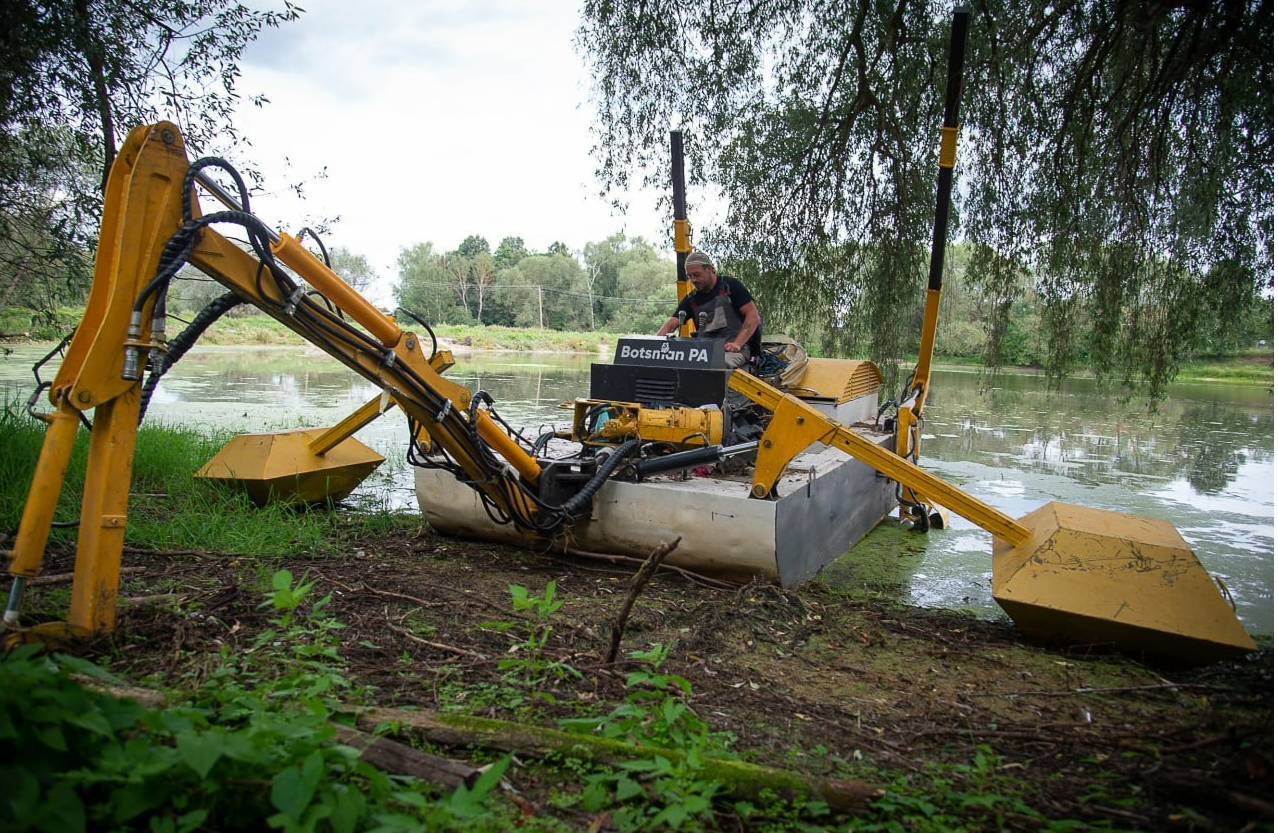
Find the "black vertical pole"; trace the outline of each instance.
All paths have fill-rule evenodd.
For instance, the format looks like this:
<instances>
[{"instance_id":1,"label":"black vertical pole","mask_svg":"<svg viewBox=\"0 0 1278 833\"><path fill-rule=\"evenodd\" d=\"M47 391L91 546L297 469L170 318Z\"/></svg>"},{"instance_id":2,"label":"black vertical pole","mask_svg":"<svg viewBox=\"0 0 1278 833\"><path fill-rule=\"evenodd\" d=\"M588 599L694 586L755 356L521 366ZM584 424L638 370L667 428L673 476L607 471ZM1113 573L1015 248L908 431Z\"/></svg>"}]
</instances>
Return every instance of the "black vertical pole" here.
<instances>
[{"instance_id":1,"label":"black vertical pole","mask_svg":"<svg viewBox=\"0 0 1278 833\"><path fill-rule=\"evenodd\" d=\"M970 9L960 6L954 10L951 32L947 82L943 118L934 229L918 361L898 409L896 433L896 452L902 456L917 460L921 446L920 423L930 384L930 372L938 323L953 176L958 134L958 113ZM928 498L903 485L899 495L903 517L911 517L925 530L930 525L941 526L945 521L931 519Z\"/></svg>"},{"instance_id":2,"label":"black vertical pole","mask_svg":"<svg viewBox=\"0 0 1278 833\"><path fill-rule=\"evenodd\" d=\"M674 229L674 247L676 254L677 299L681 301L688 291L686 269L686 258L692 249L690 241L690 229L687 217L683 145L682 132L677 130L670 132L671 163L673 195Z\"/></svg>"},{"instance_id":3,"label":"black vertical pole","mask_svg":"<svg viewBox=\"0 0 1278 833\"><path fill-rule=\"evenodd\" d=\"M928 282L928 289L940 289L942 284L942 273L951 201L953 170L956 153L959 105L961 93L967 34L971 13L968 7L960 7L955 10L952 23L945 105L943 114L942 141L932 248Z\"/></svg>"},{"instance_id":4,"label":"black vertical pole","mask_svg":"<svg viewBox=\"0 0 1278 833\"><path fill-rule=\"evenodd\" d=\"M943 118L933 238L922 334L918 361L911 387L921 392L915 406L916 414L921 412L930 374L930 366L934 348L944 264L958 133L958 114L968 27L971 13L968 7L957 7L954 13L951 34L945 104Z\"/></svg>"}]
</instances>

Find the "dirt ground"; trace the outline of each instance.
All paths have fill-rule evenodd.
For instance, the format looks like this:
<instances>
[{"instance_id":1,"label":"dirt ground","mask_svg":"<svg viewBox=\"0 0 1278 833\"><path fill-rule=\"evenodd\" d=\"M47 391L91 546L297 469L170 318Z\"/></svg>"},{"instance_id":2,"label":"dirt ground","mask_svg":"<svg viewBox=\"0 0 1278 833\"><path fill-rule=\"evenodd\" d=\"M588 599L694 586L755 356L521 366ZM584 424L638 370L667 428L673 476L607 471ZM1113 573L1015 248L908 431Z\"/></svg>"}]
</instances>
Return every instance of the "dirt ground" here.
<instances>
[{"instance_id":1,"label":"dirt ground","mask_svg":"<svg viewBox=\"0 0 1278 833\"><path fill-rule=\"evenodd\" d=\"M624 629L622 653L659 642L674 645L663 669L691 680L695 710L715 728L735 734L734 750L749 760L808 773L889 783L899 773L926 771L932 762L970 763L984 749L998 756L1000 772L1029 783L1029 803L1047 816L1135 830L1272 830L1273 768L1273 655L1270 647L1246 658L1193 669L1158 668L1104 651L1047 651L1027 643L1010 623L838 595L817 582L793 592L758 584L728 589L711 587L674 573L660 573L642 590ZM604 663L613 624L630 587L635 565L615 565L443 538L426 528L412 534L350 540L343 555L257 565L246 557L185 553L127 553L118 632L96 645L122 674L140 682L156 672L190 672L203 653L250 642L269 616L258 606L271 571L282 566L316 580L319 591L332 593L352 677L374 687L377 705L456 709L464 691L470 712L515 720L509 705L480 695L502 689L498 665L517 637L481 623L518 620L508 587L516 583L539 595L552 578L565 605L553 615L547 657L572 664L583 676L558 682L553 701L538 704L540 720L550 727L556 717L577 716L592 702L603 715L624 696L622 667ZM46 575L71 567L65 553L46 563ZM520 785L536 802L537 784Z\"/></svg>"}]
</instances>

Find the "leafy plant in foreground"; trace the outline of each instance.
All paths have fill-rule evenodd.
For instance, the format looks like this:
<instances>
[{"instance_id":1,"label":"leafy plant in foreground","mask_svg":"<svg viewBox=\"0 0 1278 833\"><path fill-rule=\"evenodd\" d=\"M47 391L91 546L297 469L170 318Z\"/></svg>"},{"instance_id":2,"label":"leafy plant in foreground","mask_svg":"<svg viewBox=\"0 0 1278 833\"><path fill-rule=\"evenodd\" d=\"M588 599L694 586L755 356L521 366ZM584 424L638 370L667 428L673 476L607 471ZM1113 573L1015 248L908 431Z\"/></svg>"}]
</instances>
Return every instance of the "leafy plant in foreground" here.
<instances>
[{"instance_id":1,"label":"leafy plant in foreground","mask_svg":"<svg viewBox=\"0 0 1278 833\"><path fill-rule=\"evenodd\" d=\"M1073 819L1053 820L1028 805L1023 797L1029 787L1012 776L1003 766L1002 759L986 746L976 748L972 762L952 765L933 764L923 771L898 777L886 790L886 794L872 805L870 813L849 828L857 831L893 833L907 830L922 833L954 833L1029 828L1046 833L1065 833L1069 831L1111 829L1106 825L1099 827Z\"/></svg>"},{"instance_id":2,"label":"leafy plant in foreground","mask_svg":"<svg viewBox=\"0 0 1278 833\"><path fill-rule=\"evenodd\" d=\"M560 724L570 731L592 732L605 737L679 751L679 755L671 757L658 754L625 762L612 769L585 776L586 787L579 799L584 809L592 812L611 806L614 823L622 830L695 827L712 816L714 801L721 793L723 786L703 773L706 753L728 755L726 736L711 732L709 725L692 710L688 702L692 696L691 682L680 676L659 671L668 654L669 646L658 645L647 651L630 652L629 656L648 665L626 675L627 699L604 718L561 719Z\"/></svg>"},{"instance_id":3,"label":"leafy plant in foreground","mask_svg":"<svg viewBox=\"0 0 1278 833\"><path fill-rule=\"evenodd\" d=\"M657 644L646 651L632 651L628 656L647 665L627 674L625 683L627 691L624 703L620 704L606 717L561 720L560 724L570 731L594 732L604 737L625 740L639 744L686 750L709 751L716 754L727 754L730 737L711 732L708 725L689 705L692 695L692 685L686 678L659 670L668 657L670 646Z\"/></svg>"},{"instance_id":4,"label":"leafy plant in foreground","mask_svg":"<svg viewBox=\"0 0 1278 833\"><path fill-rule=\"evenodd\" d=\"M387 775L359 758L356 750L337 742L328 696L343 686L333 622L314 606L302 607L311 587L282 572L275 575L267 603L282 613L238 663L226 660L193 704L158 710L77 684L71 673L109 680L104 670L72 657L38 655L36 647L25 647L0 658L0 778L7 787L0 797L0 830L17 831L149 830L166 833L200 829L312 831L416 831L424 829L504 829L486 799L500 779L508 761L495 763L474 785L438 799L429 784Z\"/></svg>"}]
</instances>

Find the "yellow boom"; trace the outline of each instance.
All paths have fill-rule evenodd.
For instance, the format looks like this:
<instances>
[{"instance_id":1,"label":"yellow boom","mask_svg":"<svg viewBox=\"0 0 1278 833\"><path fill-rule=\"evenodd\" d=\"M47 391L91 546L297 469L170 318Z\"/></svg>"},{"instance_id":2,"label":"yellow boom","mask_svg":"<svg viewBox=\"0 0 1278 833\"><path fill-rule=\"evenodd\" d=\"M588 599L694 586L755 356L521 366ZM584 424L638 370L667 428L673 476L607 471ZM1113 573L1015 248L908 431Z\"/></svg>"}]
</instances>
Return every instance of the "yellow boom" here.
<instances>
[{"instance_id":1,"label":"yellow boom","mask_svg":"<svg viewBox=\"0 0 1278 833\"><path fill-rule=\"evenodd\" d=\"M730 378L728 386L774 413L760 441L752 489L753 497L766 498L794 456L816 441L838 448L907 488L924 493L993 534L994 598L1026 634L1047 643L1084 644L1106 643L1170 661L1194 663L1255 651L1256 646L1178 531L1167 521L1053 502L1017 520L826 417L818 409L738 370Z\"/></svg>"},{"instance_id":2,"label":"yellow boom","mask_svg":"<svg viewBox=\"0 0 1278 833\"><path fill-rule=\"evenodd\" d=\"M168 281L184 259L381 388L410 418L416 436L423 431L454 465L459 477L482 494L495 511L536 532L552 531L568 519L568 511L538 501L541 465L497 423L467 389L439 375L452 361L447 351L427 352L420 338L377 309L289 235L273 233L219 189L204 183L230 210L204 216L193 186L197 172L189 161L177 126L163 122L131 131L109 175L93 283L86 310L48 395L55 410L42 418L49 424L8 567L14 581L5 615L6 623L16 621L25 578L38 575L78 426L93 413L69 618L65 625L42 626L34 636L49 640L113 629L133 454L139 416L142 372L153 352L166 350L162 304ZM320 466L368 466L370 459L343 458L340 450L355 442L344 437L357 427L352 423L302 436L286 454L294 459L291 477L320 496L333 493L335 478ZM256 238L257 258L211 228L214 221L239 222Z\"/></svg>"}]
</instances>

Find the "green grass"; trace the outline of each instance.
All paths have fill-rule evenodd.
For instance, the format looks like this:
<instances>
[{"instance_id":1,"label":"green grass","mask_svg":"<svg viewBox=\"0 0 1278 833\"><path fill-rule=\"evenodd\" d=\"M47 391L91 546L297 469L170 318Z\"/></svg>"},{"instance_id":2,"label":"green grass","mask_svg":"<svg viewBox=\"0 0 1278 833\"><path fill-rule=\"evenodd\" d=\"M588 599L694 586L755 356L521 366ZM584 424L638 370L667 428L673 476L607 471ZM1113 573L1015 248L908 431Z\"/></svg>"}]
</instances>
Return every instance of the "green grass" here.
<instances>
[{"instance_id":1,"label":"green grass","mask_svg":"<svg viewBox=\"0 0 1278 833\"><path fill-rule=\"evenodd\" d=\"M1236 354L1200 358L1183 362L1175 378L1175 382L1222 382L1246 385L1272 385L1274 380L1273 351L1267 348L1252 348ZM938 356L934 360L934 368L952 370L980 370L985 366L980 358L968 356ZM1041 368L1009 368L1005 372L1041 372ZM1077 371L1070 375L1087 377L1088 371Z\"/></svg>"},{"instance_id":2,"label":"green grass","mask_svg":"<svg viewBox=\"0 0 1278 833\"><path fill-rule=\"evenodd\" d=\"M139 431L133 466L126 536L128 545L153 549L187 549L224 552L249 552L263 556L323 554L333 546L333 527L337 520L335 513L274 505L263 508L253 506L246 495L217 483L193 478L194 472L230 438L230 434L205 434L193 429L156 424L143 426ZM13 530L18 526L44 438L44 426L11 403L0 403L0 529ZM56 521L77 521L83 492L88 445L88 431L79 431L55 511ZM361 523L378 530L397 523L384 512L361 514ZM54 529L50 541L66 543L74 539L75 529Z\"/></svg>"},{"instance_id":3,"label":"green grass","mask_svg":"<svg viewBox=\"0 0 1278 833\"><path fill-rule=\"evenodd\" d=\"M52 315L13 305L0 309L0 333L12 337L28 338L37 341L59 341L76 327L83 315L83 308L62 308Z\"/></svg>"},{"instance_id":4,"label":"green grass","mask_svg":"<svg viewBox=\"0 0 1278 833\"><path fill-rule=\"evenodd\" d=\"M1188 361L1183 364L1177 376L1177 381L1218 381L1242 384L1259 384L1272 385L1274 376L1273 360L1274 356L1272 349L1264 348L1253 348L1238 355L1209 357Z\"/></svg>"},{"instance_id":5,"label":"green grass","mask_svg":"<svg viewBox=\"0 0 1278 833\"><path fill-rule=\"evenodd\" d=\"M201 343L212 345L296 345L304 344L305 340L278 321L266 315L252 315L241 317L224 316L209 327L201 337ZM174 332L180 332L181 326L174 328Z\"/></svg>"},{"instance_id":6,"label":"green grass","mask_svg":"<svg viewBox=\"0 0 1278 833\"><path fill-rule=\"evenodd\" d=\"M442 325L433 328L437 337L457 343L465 343L473 349L486 350L569 352L597 352L601 345L611 346L615 341L617 335L603 332L576 332L502 327L498 326Z\"/></svg>"},{"instance_id":7,"label":"green grass","mask_svg":"<svg viewBox=\"0 0 1278 833\"><path fill-rule=\"evenodd\" d=\"M479 350L537 352L597 352L602 344L610 347L616 338L615 334L596 332L565 332L550 330L468 325L439 325L432 328L439 339ZM214 345L278 345L303 344L304 340L276 320L264 314L240 317L224 317L211 326L202 338L202 343ZM421 327L410 321L403 321L403 325L407 330L420 331Z\"/></svg>"}]
</instances>

